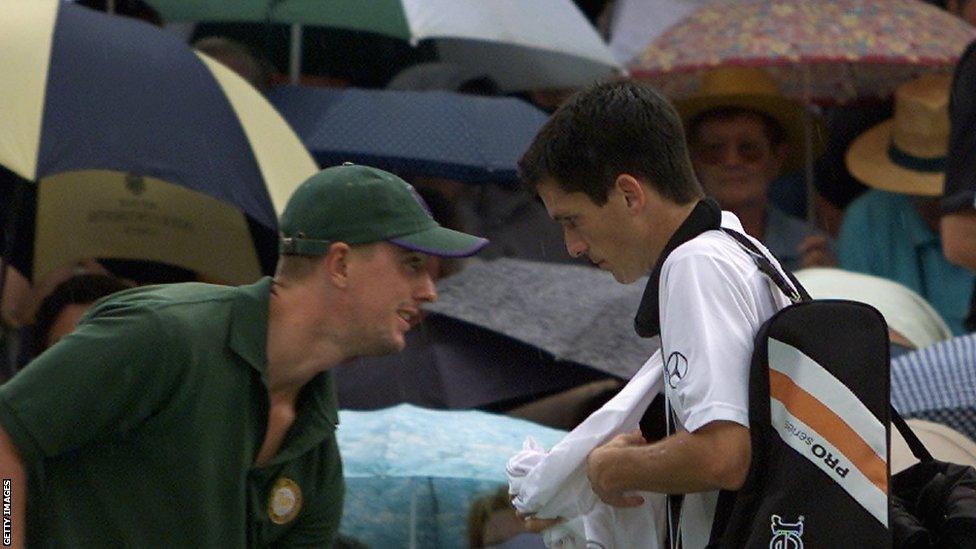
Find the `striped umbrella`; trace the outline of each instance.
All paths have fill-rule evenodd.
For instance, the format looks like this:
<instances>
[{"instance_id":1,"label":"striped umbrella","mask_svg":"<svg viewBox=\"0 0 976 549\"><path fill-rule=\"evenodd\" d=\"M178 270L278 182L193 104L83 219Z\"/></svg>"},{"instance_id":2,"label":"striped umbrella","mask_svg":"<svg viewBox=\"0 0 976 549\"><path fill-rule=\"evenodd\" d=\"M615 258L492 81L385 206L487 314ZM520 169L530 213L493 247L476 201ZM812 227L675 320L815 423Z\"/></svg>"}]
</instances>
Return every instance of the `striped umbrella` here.
<instances>
[{"instance_id":1,"label":"striped umbrella","mask_svg":"<svg viewBox=\"0 0 976 549\"><path fill-rule=\"evenodd\" d=\"M967 44L976 37L976 29L946 11L917 0L713 0L705 2L654 40L630 69L635 77L659 86L669 97L680 98L694 94L699 89L701 72L715 67L734 65L763 67L773 74L784 92L796 98L825 103L842 103L858 98L888 97L899 84L927 71L951 69Z\"/></svg>"},{"instance_id":2,"label":"striped umbrella","mask_svg":"<svg viewBox=\"0 0 976 549\"><path fill-rule=\"evenodd\" d=\"M490 0L372 0L365 2L358 0L180 0L146 0L168 21L268 22L298 25L319 26L374 33L404 40L414 45L425 40L433 40L441 60L475 68L492 77L504 91L514 91L541 88L563 88L583 86L621 70L607 45L571 0ZM300 43L299 32L292 32L293 49ZM298 57L298 50L292 49L293 71Z\"/></svg>"},{"instance_id":3,"label":"striped umbrella","mask_svg":"<svg viewBox=\"0 0 976 549\"><path fill-rule=\"evenodd\" d=\"M173 36L139 21L111 16L58 0L7 0L0 24L0 126L0 164L21 178L37 183L37 218L33 268L35 280L62 264L92 256L150 260L172 264L230 282L246 282L260 276L261 270L251 232L262 232L272 243L277 231L276 212L281 211L291 191L317 168L295 134L260 94L227 68L192 51Z\"/></svg>"}]
</instances>

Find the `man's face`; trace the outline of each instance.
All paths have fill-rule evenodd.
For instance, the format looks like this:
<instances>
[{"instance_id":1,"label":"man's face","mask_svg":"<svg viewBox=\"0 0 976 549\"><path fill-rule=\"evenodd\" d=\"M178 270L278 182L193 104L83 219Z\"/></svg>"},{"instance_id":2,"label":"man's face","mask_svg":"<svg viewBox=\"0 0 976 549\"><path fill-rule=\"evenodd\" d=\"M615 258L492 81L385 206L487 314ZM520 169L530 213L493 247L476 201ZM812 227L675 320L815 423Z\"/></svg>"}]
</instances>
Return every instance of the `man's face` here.
<instances>
[{"instance_id":1,"label":"man's face","mask_svg":"<svg viewBox=\"0 0 976 549\"><path fill-rule=\"evenodd\" d=\"M707 118L698 125L691 148L692 159L697 174L707 194L716 198L723 208L734 211L741 208L765 205L768 187L781 170L785 154L783 147L773 147L762 119L758 115L743 113L729 117Z\"/></svg>"},{"instance_id":2,"label":"man's face","mask_svg":"<svg viewBox=\"0 0 976 549\"><path fill-rule=\"evenodd\" d=\"M631 283L646 273L649 267L645 264L633 217L627 210L625 202L618 189L612 189L607 203L598 207L586 194L579 192L566 193L554 181L546 181L538 186L538 192L545 205L550 217L562 225L568 253L573 257L584 255L601 269L611 272L619 283Z\"/></svg>"},{"instance_id":3,"label":"man's face","mask_svg":"<svg viewBox=\"0 0 976 549\"><path fill-rule=\"evenodd\" d=\"M429 255L382 242L367 246L354 248L349 265L349 288L354 310L350 323L357 332L362 355L377 355L398 352L405 347L405 333L420 320L420 307L437 299L436 289L428 268Z\"/></svg>"}]
</instances>

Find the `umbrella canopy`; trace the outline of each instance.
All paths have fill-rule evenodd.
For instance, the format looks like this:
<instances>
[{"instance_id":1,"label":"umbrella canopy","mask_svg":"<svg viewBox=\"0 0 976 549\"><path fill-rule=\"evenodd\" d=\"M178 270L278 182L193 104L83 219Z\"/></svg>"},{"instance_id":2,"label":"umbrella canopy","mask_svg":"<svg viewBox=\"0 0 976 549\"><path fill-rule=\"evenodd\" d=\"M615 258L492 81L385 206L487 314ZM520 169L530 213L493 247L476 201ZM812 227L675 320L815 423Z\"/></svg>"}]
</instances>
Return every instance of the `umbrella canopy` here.
<instances>
[{"instance_id":1,"label":"umbrella canopy","mask_svg":"<svg viewBox=\"0 0 976 549\"><path fill-rule=\"evenodd\" d=\"M438 177L470 182L517 182L517 161L547 119L545 113L519 99L484 97L437 91L421 92L381 90L281 87L270 92L269 99L292 125L320 165L324 167L348 161L375 166L406 176Z\"/></svg>"},{"instance_id":2,"label":"umbrella canopy","mask_svg":"<svg viewBox=\"0 0 976 549\"><path fill-rule=\"evenodd\" d=\"M571 0L537 0L530 2L515 0L377 0L369 2L354 0L334 0L327 2L316 0L216 0L205 2L185 0L146 0L168 21L250 21L332 27L380 34L408 41L412 44L434 39L440 59L477 68L490 76L506 91L540 88L564 88L581 86L608 76L621 69L605 43Z\"/></svg>"},{"instance_id":3,"label":"umbrella canopy","mask_svg":"<svg viewBox=\"0 0 976 549\"><path fill-rule=\"evenodd\" d=\"M655 350L655 343L638 337L634 329L634 319L647 279L628 285L617 284L608 273L589 267L501 258L493 261L474 264L438 284L439 300L424 309L499 333L546 351L557 359L582 364L623 379L630 379Z\"/></svg>"},{"instance_id":4,"label":"umbrella canopy","mask_svg":"<svg viewBox=\"0 0 976 549\"><path fill-rule=\"evenodd\" d=\"M5 5L5 15L0 21L0 66L7 67L0 79L0 164L21 178L38 183L37 231L34 258L35 279L63 263L89 257L144 259L169 263L232 282L248 282L261 274L247 219L274 238L277 230L276 217L293 189L317 169L295 134L260 94L229 69L189 49L175 37L139 21L111 16L58 0L13 0Z\"/></svg>"},{"instance_id":5,"label":"umbrella canopy","mask_svg":"<svg viewBox=\"0 0 976 549\"><path fill-rule=\"evenodd\" d=\"M340 406L355 409L374 409L402 403L410 403L427 407L452 409L482 407L502 408L536 397L568 389L608 377L603 373L576 363L557 360L535 347L481 327L440 315L430 315L423 323L406 334L406 349L399 353L375 357L362 357L333 369Z\"/></svg>"},{"instance_id":6,"label":"umbrella canopy","mask_svg":"<svg viewBox=\"0 0 976 549\"><path fill-rule=\"evenodd\" d=\"M466 547L466 517L471 504L476 498L489 495L507 485L506 464L510 456L519 451L526 436L532 436L545 447L551 447L567 433L522 420L476 411L436 411L404 405L368 412L341 411L338 438L347 488L341 532L373 547Z\"/></svg>"},{"instance_id":7,"label":"umbrella canopy","mask_svg":"<svg viewBox=\"0 0 976 549\"><path fill-rule=\"evenodd\" d=\"M681 98L695 93L700 85L699 76L702 71L724 65L758 66L768 69L778 81L782 90L792 97L826 103L842 103L857 98L888 97L899 84L925 72L951 69L967 44L976 37L976 30L957 17L932 5L916 0L808 0L801 2L786 0L715 0L703 4L652 42L630 69L634 76L658 86L671 97Z\"/></svg>"}]
</instances>

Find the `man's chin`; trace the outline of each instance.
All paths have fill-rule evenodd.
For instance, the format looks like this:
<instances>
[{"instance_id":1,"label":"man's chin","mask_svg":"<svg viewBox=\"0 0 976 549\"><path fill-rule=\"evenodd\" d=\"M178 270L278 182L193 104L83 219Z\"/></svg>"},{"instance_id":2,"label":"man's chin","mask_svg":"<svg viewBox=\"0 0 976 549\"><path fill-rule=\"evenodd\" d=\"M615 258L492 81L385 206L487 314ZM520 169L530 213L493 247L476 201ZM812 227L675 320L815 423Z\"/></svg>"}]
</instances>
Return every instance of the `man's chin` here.
<instances>
[{"instance_id":1,"label":"man's chin","mask_svg":"<svg viewBox=\"0 0 976 549\"><path fill-rule=\"evenodd\" d=\"M615 281L621 284L631 284L640 279L640 275L633 275L628 273L624 273L616 271L612 271L612 276L614 277Z\"/></svg>"}]
</instances>

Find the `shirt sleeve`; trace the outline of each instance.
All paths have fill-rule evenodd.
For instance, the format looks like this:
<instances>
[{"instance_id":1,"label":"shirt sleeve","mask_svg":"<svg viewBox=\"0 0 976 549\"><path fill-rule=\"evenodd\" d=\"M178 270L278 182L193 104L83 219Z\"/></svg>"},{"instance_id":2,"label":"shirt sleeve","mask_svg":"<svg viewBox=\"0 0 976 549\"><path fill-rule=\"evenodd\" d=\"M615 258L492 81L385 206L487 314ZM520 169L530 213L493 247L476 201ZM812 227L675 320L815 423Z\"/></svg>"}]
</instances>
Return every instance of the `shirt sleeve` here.
<instances>
[{"instance_id":1,"label":"shirt sleeve","mask_svg":"<svg viewBox=\"0 0 976 549\"><path fill-rule=\"evenodd\" d=\"M315 497L309 499L296 524L280 539L274 543L274 547L286 548L303 547L333 547L337 536L344 503L345 485L336 437L333 432L322 444L320 448L321 456L319 469L316 473L316 484Z\"/></svg>"},{"instance_id":2,"label":"shirt sleeve","mask_svg":"<svg viewBox=\"0 0 976 549\"><path fill-rule=\"evenodd\" d=\"M730 421L748 427L748 379L755 334L760 324L757 305L739 269L726 259L706 254L676 256L678 249L669 260L663 273L660 298L665 390L679 422L690 432L716 420ZM753 276L760 276L757 269Z\"/></svg>"},{"instance_id":3,"label":"shirt sleeve","mask_svg":"<svg viewBox=\"0 0 976 549\"><path fill-rule=\"evenodd\" d=\"M175 390L186 355L171 332L156 314L132 306L104 304L83 320L76 330L29 364L11 380L0 387L0 423L10 436L26 462L62 454L95 441L106 440L135 428L163 407Z\"/></svg>"}]
</instances>

